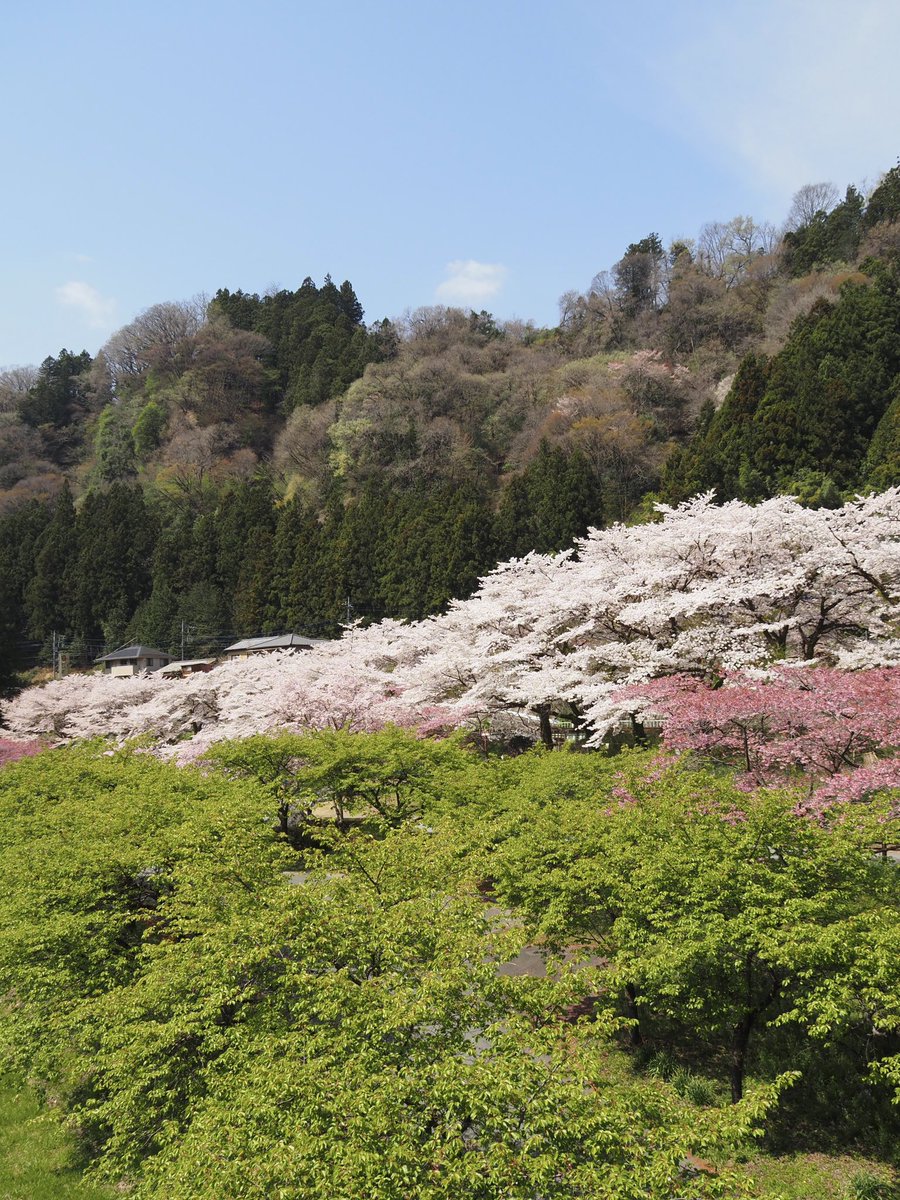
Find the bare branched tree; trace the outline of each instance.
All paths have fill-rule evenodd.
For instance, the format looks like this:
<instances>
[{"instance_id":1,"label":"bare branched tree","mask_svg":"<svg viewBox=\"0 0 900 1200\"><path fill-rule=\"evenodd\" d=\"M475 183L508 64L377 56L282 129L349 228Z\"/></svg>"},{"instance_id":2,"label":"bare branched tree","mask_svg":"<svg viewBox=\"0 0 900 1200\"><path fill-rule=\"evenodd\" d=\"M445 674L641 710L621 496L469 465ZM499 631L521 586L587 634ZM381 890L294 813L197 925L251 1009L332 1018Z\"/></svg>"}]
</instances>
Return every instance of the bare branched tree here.
<instances>
[{"instance_id":1,"label":"bare branched tree","mask_svg":"<svg viewBox=\"0 0 900 1200\"><path fill-rule=\"evenodd\" d=\"M38 377L38 369L33 366L12 366L0 371L0 413L15 411L18 402L36 382Z\"/></svg>"},{"instance_id":2,"label":"bare branched tree","mask_svg":"<svg viewBox=\"0 0 900 1200\"><path fill-rule=\"evenodd\" d=\"M741 280L754 260L773 251L778 241L778 232L769 222L758 223L748 216L738 216L727 222L710 222L703 226L697 243L697 261L706 272L714 277L723 279L728 287L732 287Z\"/></svg>"},{"instance_id":3,"label":"bare branched tree","mask_svg":"<svg viewBox=\"0 0 900 1200\"><path fill-rule=\"evenodd\" d=\"M795 194L785 222L785 231L794 231L808 224L818 212L828 213L841 197L837 186L829 181L803 185Z\"/></svg>"}]
</instances>

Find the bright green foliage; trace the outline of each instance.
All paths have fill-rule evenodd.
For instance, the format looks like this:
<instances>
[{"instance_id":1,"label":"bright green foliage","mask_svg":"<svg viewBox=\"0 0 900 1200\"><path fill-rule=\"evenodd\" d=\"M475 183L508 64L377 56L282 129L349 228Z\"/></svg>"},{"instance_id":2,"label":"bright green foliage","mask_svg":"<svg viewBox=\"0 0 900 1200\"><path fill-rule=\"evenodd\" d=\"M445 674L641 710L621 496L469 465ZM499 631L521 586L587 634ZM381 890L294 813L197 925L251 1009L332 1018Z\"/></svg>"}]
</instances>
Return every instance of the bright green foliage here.
<instances>
[{"instance_id":1,"label":"bright green foliage","mask_svg":"<svg viewBox=\"0 0 900 1200\"><path fill-rule=\"evenodd\" d=\"M786 492L796 497L797 501L805 507L815 509L821 508L836 509L842 507L845 497L839 490L831 477L823 472L807 470L799 472L786 486Z\"/></svg>"},{"instance_id":2,"label":"bright green foliage","mask_svg":"<svg viewBox=\"0 0 900 1200\"><path fill-rule=\"evenodd\" d=\"M865 977L878 957L859 937L860 922L896 923L900 878L891 866L887 873L867 849L867 833L849 824L827 829L795 814L790 796L743 794L716 777L667 771L648 783L632 772L620 780L610 806L602 809L595 800L525 814L494 865L500 895L532 917L537 931L557 944L588 943L609 959L637 1037L646 1023L679 1028L722 1048L734 1100L741 1096L750 1042L776 1020L797 1019L805 1003L836 976L846 980L851 959L857 976ZM858 1037L869 1033L860 1006L846 1016Z\"/></svg>"},{"instance_id":3,"label":"bright green foliage","mask_svg":"<svg viewBox=\"0 0 900 1200\"><path fill-rule=\"evenodd\" d=\"M814 1036L826 1044L846 1042L863 1021L868 1025L873 1044L868 1053L872 1077L892 1089L896 1103L900 1103L900 897L897 893L897 867L889 861L882 866L885 903L859 912L849 919L844 928L824 931L819 952L831 963L831 970L811 981L814 986L801 990L787 1016L806 1025ZM798 938L809 938L807 931L798 931Z\"/></svg>"},{"instance_id":4,"label":"bright green foliage","mask_svg":"<svg viewBox=\"0 0 900 1200\"><path fill-rule=\"evenodd\" d=\"M306 859L302 883L284 874L286 843L271 826L272 788L166 766L141 753L107 755L89 746L14 765L0 776L0 965L10 1001L0 1012L0 1043L8 1060L51 1084L99 1155L102 1174L131 1180L144 1200L267 1200L275 1196L330 1200L480 1197L484 1199L601 1197L649 1200L745 1194L731 1174L692 1179L679 1165L689 1151L720 1162L745 1143L779 1090L768 1086L735 1108L700 1107L661 1080L630 1081L607 1071L614 1017L571 1026L563 1020L569 1005L599 986L596 970L568 970L540 979L499 975L496 964L518 953L525 931L493 915L472 886L483 853L468 854L465 811L458 786L452 820L347 834ZM399 821L396 774L375 781L402 748L413 796L434 789L448 767L471 776L473 760L453 746L415 748L396 734L392 743L375 739L322 738L305 751L307 782L374 807L387 803L391 826ZM485 767L488 777L506 776L507 803L535 764L537 794L550 793L561 761L574 768L580 795L588 776L568 755ZM244 744L244 770L272 782L261 744Z\"/></svg>"},{"instance_id":5,"label":"bright green foliage","mask_svg":"<svg viewBox=\"0 0 900 1200\"><path fill-rule=\"evenodd\" d=\"M140 460L144 460L159 446L167 421L167 415L164 407L155 400L150 399L139 412L132 428L132 435L135 452Z\"/></svg>"},{"instance_id":6,"label":"bright green foliage","mask_svg":"<svg viewBox=\"0 0 900 1200\"><path fill-rule=\"evenodd\" d=\"M342 729L255 737L218 744L205 757L232 776L254 779L270 791L277 803L279 826L284 833L304 815L309 816L318 806L332 808L340 824L349 815L367 814L396 827L439 807L459 788L454 777L466 771L473 756L461 748L457 739L441 742L421 738L403 730L390 727L363 737Z\"/></svg>"},{"instance_id":7,"label":"bright green foliage","mask_svg":"<svg viewBox=\"0 0 900 1200\"><path fill-rule=\"evenodd\" d=\"M550 1015L573 994L572 984L499 978L484 953L489 947L481 902L447 895L448 867L436 836L413 832L377 842L355 840L298 888L284 885L251 896L219 885L213 909L191 908L182 920L176 901L169 902L172 938L153 953L128 1039L115 1047L117 1080L141 1079L168 1039L193 1033L197 1057L216 1056L201 1072L207 1095L188 1098L191 1119L183 1138L171 1139L150 1167L143 1195L155 1197L266 1197L277 1194L316 1197L486 1196L576 1196L586 1185L595 1196L688 1194L674 1169L688 1111L656 1091L617 1096L584 1088L600 1066L590 1038L575 1061L563 1031ZM723 1117L710 1115L693 1134L701 1146L721 1144ZM148 1007L154 1014L161 1040L148 1048L145 1032ZM144 1104L132 1102L135 1134L147 1122ZM526 1017L542 1011L546 1025L537 1031ZM651 1141L641 1132L649 1122L656 1131Z\"/></svg>"},{"instance_id":8,"label":"bright green foliage","mask_svg":"<svg viewBox=\"0 0 900 1200\"><path fill-rule=\"evenodd\" d=\"M131 427L132 419L128 410L120 405L109 405L100 413L95 441L96 472L99 482L108 483L132 477L136 471L135 448Z\"/></svg>"},{"instance_id":9,"label":"bright green foliage","mask_svg":"<svg viewBox=\"0 0 900 1200\"><path fill-rule=\"evenodd\" d=\"M90 1023L93 1000L114 986L125 985L134 977L143 933L153 924L159 899L170 887L180 859L214 853L218 864L241 861L240 850L262 839L274 864L279 853L244 790L224 779L204 780L188 772L178 772L143 754L104 754L89 746L34 758L30 771L15 763L0 775L0 871L4 880L0 971L9 993L19 1001L9 1014L3 1043L16 1064L43 1078L58 1080L68 1074L68 1058Z\"/></svg>"}]
</instances>

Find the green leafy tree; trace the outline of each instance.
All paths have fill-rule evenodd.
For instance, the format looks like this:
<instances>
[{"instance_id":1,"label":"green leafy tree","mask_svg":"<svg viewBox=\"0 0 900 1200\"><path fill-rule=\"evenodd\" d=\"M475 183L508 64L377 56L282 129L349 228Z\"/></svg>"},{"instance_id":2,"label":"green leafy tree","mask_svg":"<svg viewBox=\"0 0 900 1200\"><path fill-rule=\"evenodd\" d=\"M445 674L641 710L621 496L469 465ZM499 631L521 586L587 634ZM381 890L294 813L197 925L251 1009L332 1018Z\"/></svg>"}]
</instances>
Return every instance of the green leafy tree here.
<instances>
[{"instance_id":1,"label":"green leafy tree","mask_svg":"<svg viewBox=\"0 0 900 1200\"><path fill-rule=\"evenodd\" d=\"M536 929L559 945L591 943L608 959L621 989L622 1006L638 1038L649 1029L718 1046L726 1063L732 1101L742 1098L752 1046L783 1021L794 1019L808 1000L847 971L847 957L860 952L855 933L864 912L879 920L898 902L898 879L887 877L867 847L867 831L853 823L826 829L795 813L793 796L741 793L720 778L670 770L643 779L639 771L625 769L604 807L597 801L531 811L493 864L499 894L533 919ZM857 1009L856 1037L871 1036Z\"/></svg>"},{"instance_id":2,"label":"green leafy tree","mask_svg":"<svg viewBox=\"0 0 900 1200\"><path fill-rule=\"evenodd\" d=\"M470 757L456 741L440 742L421 738L395 727L361 737L345 730L324 730L301 735L282 735L278 738L258 737L214 747L206 758L224 768L227 772L255 779L274 789L279 797L289 796L291 805L305 804L308 813L317 805L329 805L341 822L349 815L361 813L398 827L434 808L450 783L449 776L463 772ZM284 831L287 815L280 800L279 825Z\"/></svg>"},{"instance_id":3,"label":"green leafy tree","mask_svg":"<svg viewBox=\"0 0 900 1200\"><path fill-rule=\"evenodd\" d=\"M140 460L145 460L159 447L168 419L164 406L154 399L150 399L140 410L132 428L132 435L135 453Z\"/></svg>"}]
</instances>

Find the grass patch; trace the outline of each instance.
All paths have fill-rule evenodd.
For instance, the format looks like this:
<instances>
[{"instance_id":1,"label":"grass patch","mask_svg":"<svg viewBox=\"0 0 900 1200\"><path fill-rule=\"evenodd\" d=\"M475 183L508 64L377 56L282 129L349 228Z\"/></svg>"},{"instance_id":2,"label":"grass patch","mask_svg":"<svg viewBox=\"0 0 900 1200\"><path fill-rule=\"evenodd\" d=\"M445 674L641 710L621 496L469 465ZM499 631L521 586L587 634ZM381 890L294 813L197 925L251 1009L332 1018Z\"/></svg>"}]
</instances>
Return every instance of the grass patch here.
<instances>
[{"instance_id":1,"label":"grass patch","mask_svg":"<svg viewBox=\"0 0 900 1200\"><path fill-rule=\"evenodd\" d=\"M811 1154L798 1153L779 1157L760 1157L741 1168L756 1182L758 1194L763 1200L776 1197L780 1200L863 1200L870 1195L886 1200L900 1197L896 1173L884 1163L851 1155Z\"/></svg>"},{"instance_id":2,"label":"grass patch","mask_svg":"<svg viewBox=\"0 0 900 1200\"><path fill-rule=\"evenodd\" d=\"M113 1189L85 1181L77 1164L73 1139L41 1108L32 1094L9 1077L1 1077L0 1082L0 1200L108 1200L116 1194Z\"/></svg>"}]
</instances>

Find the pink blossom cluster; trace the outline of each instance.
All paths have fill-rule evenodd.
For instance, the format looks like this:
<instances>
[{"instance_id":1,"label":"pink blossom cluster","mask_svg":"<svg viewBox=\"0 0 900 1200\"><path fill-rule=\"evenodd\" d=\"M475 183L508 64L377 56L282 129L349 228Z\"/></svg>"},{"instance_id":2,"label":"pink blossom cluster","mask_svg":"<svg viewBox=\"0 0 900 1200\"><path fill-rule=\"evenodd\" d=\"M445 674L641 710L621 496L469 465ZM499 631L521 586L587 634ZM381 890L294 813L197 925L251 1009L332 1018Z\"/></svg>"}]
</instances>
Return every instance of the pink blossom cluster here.
<instances>
[{"instance_id":1,"label":"pink blossom cluster","mask_svg":"<svg viewBox=\"0 0 900 1200\"><path fill-rule=\"evenodd\" d=\"M0 768L24 757L32 756L40 752L44 747L42 742L38 740L21 740L4 738L0 737Z\"/></svg>"},{"instance_id":2,"label":"pink blossom cluster","mask_svg":"<svg viewBox=\"0 0 900 1200\"><path fill-rule=\"evenodd\" d=\"M900 758L875 759L876 755L893 755L900 747L900 667L876 668L853 672L828 667L780 666L761 677L735 672L725 678L721 686L712 687L695 677L681 674L625 689L619 697L637 708L663 716L663 743L674 751L686 751L741 767L745 785L752 787L788 780L799 775L812 782L811 805L820 807L834 802L864 799L875 791L900 787Z\"/></svg>"},{"instance_id":3,"label":"pink blossom cluster","mask_svg":"<svg viewBox=\"0 0 900 1200\"><path fill-rule=\"evenodd\" d=\"M891 805L888 816L900 820L900 756L878 761L869 765L864 765L849 773L837 774L817 788L803 806L804 811L810 813L821 813L837 803L857 803L869 800L879 794L890 795Z\"/></svg>"}]
</instances>

